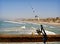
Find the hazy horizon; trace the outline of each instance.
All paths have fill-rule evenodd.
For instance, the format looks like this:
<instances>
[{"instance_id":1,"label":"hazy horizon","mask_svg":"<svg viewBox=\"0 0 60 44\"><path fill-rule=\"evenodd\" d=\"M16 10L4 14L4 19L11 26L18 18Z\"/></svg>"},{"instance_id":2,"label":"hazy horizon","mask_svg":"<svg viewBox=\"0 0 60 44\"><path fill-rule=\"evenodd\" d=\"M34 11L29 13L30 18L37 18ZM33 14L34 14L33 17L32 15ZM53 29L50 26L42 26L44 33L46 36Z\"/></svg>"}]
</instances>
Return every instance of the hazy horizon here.
<instances>
[{"instance_id":1,"label":"hazy horizon","mask_svg":"<svg viewBox=\"0 0 60 44\"><path fill-rule=\"evenodd\" d=\"M34 18L35 15L38 15L40 18L47 18L47 17L60 17L60 0L0 0L0 19ZM34 9L32 10L32 8ZM33 11L35 12L33 13ZM35 10L35 11L34 11Z\"/></svg>"}]
</instances>

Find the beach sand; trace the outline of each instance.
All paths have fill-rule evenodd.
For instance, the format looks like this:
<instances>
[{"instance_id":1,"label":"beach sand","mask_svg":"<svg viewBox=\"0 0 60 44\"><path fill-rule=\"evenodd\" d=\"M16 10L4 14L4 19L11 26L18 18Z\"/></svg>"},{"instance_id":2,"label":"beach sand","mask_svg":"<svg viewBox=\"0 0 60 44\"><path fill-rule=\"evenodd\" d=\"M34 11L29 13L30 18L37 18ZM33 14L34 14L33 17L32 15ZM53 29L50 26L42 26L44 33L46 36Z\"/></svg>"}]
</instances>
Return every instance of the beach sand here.
<instances>
[{"instance_id":1,"label":"beach sand","mask_svg":"<svg viewBox=\"0 0 60 44\"><path fill-rule=\"evenodd\" d=\"M19 21L22 22L27 22L32 23L43 24L47 24L55 26L60 26L60 23L49 22L45 22L37 21Z\"/></svg>"}]
</instances>

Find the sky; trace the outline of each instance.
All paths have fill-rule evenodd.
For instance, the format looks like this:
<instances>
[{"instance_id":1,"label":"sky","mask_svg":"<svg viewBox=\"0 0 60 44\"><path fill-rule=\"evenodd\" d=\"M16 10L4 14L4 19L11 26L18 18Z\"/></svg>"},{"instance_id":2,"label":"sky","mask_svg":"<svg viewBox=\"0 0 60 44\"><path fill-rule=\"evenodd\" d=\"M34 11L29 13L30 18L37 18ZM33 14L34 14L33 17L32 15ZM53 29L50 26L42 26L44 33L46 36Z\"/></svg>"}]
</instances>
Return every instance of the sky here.
<instances>
[{"instance_id":1,"label":"sky","mask_svg":"<svg viewBox=\"0 0 60 44\"><path fill-rule=\"evenodd\" d=\"M60 0L0 0L0 19L11 19L24 18L34 18L35 15L39 16L41 18L54 17L60 17ZM34 11L34 12L33 13L33 11Z\"/></svg>"}]
</instances>

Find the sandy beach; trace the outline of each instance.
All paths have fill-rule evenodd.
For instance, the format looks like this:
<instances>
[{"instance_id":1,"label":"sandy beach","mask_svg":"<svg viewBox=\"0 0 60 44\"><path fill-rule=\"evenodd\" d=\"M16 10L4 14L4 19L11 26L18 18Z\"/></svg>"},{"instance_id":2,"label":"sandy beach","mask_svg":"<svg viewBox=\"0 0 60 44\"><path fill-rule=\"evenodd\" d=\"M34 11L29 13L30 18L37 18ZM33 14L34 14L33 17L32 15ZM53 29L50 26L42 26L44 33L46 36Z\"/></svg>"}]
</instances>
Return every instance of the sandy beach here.
<instances>
[{"instance_id":1,"label":"sandy beach","mask_svg":"<svg viewBox=\"0 0 60 44\"><path fill-rule=\"evenodd\" d=\"M60 26L60 23L56 23L50 22L52 23L46 22L38 22L41 24L47 24L55 26Z\"/></svg>"},{"instance_id":2,"label":"sandy beach","mask_svg":"<svg viewBox=\"0 0 60 44\"><path fill-rule=\"evenodd\" d=\"M22 22L26 22L38 24L48 24L54 26L60 26L60 23L49 22L45 22L37 21L19 21Z\"/></svg>"}]
</instances>

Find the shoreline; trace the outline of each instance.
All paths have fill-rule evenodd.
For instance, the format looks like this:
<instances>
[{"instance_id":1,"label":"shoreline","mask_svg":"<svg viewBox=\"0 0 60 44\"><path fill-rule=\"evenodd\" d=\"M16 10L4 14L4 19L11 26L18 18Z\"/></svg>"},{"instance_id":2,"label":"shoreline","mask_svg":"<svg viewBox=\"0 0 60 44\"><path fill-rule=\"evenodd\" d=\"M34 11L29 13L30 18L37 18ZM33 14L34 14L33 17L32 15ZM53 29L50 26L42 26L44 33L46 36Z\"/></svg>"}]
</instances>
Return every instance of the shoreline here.
<instances>
[{"instance_id":1,"label":"shoreline","mask_svg":"<svg viewBox=\"0 0 60 44\"><path fill-rule=\"evenodd\" d=\"M60 23L55 23L51 22L53 23L45 22L39 22L42 24L48 24L54 26L60 26Z\"/></svg>"},{"instance_id":2,"label":"shoreline","mask_svg":"<svg viewBox=\"0 0 60 44\"><path fill-rule=\"evenodd\" d=\"M16 23L21 24L28 23L39 24L46 24L54 26L60 26L60 23L49 22L45 22L35 21L3 21L5 22Z\"/></svg>"},{"instance_id":3,"label":"shoreline","mask_svg":"<svg viewBox=\"0 0 60 44\"><path fill-rule=\"evenodd\" d=\"M60 23L48 22L41 22L37 21L39 22L35 21L24 21L22 22L26 22L38 24L46 24L54 26L60 26Z\"/></svg>"}]
</instances>

